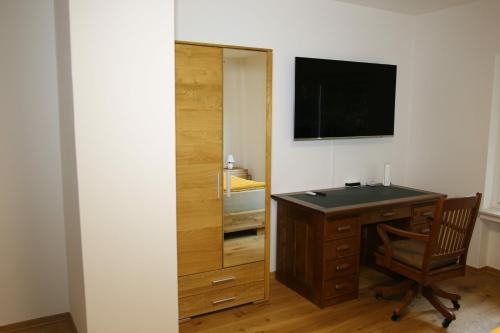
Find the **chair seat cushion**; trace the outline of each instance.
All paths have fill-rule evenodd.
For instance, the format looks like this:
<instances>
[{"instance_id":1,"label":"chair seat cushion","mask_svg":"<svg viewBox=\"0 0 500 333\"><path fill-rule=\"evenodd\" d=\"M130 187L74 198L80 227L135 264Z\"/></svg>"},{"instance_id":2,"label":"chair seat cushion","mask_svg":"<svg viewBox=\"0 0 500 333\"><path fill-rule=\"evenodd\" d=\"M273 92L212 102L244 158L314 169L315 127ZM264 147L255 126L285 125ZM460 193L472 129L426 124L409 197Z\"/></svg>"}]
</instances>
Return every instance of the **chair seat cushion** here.
<instances>
[{"instance_id":1,"label":"chair seat cushion","mask_svg":"<svg viewBox=\"0 0 500 333\"><path fill-rule=\"evenodd\" d=\"M425 242L420 241L412 239L406 239L391 242L391 245L393 253L393 258L398 261L403 263L420 269L422 268L423 258L426 246ZM458 258L447 258L445 259L435 260L430 262L430 268L433 269L443 267L452 264L456 264ZM382 244L378 249L380 253L384 254L385 250Z\"/></svg>"}]
</instances>

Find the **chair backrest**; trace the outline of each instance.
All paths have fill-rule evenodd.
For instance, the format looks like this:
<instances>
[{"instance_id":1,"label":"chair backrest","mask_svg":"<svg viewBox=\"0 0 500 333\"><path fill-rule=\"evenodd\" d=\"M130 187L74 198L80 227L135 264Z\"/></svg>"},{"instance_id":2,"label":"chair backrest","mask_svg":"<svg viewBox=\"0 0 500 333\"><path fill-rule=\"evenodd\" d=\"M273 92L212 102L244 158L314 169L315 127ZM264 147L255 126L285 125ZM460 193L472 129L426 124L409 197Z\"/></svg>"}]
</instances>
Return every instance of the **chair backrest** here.
<instances>
[{"instance_id":1,"label":"chair backrest","mask_svg":"<svg viewBox=\"0 0 500 333\"><path fill-rule=\"evenodd\" d=\"M458 264L465 265L467 256L468 249L477 217L482 194L477 192L476 196L459 198L443 199L439 200L435 210L434 219L431 226L430 238L428 242L423 264L424 269L428 269L432 261L447 259L459 258Z\"/></svg>"}]
</instances>

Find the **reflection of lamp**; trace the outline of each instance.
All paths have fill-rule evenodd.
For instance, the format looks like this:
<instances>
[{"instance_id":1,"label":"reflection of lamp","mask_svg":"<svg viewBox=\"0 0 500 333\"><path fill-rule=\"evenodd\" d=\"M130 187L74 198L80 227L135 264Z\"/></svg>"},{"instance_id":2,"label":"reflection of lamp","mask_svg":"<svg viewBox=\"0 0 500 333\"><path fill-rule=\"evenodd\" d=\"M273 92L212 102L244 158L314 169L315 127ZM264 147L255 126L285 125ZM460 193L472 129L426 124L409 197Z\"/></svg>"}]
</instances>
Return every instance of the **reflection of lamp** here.
<instances>
[{"instance_id":1,"label":"reflection of lamp","mask_svg":"<svg viewBox=\"0 0 500 333\"><path fill-rule=\"evenodd\" d=\"M227 168L229 169L233 169L235 161L234 157L232 156L234 155L229 154L227 158Z\"/></svg>"}]
</instances>

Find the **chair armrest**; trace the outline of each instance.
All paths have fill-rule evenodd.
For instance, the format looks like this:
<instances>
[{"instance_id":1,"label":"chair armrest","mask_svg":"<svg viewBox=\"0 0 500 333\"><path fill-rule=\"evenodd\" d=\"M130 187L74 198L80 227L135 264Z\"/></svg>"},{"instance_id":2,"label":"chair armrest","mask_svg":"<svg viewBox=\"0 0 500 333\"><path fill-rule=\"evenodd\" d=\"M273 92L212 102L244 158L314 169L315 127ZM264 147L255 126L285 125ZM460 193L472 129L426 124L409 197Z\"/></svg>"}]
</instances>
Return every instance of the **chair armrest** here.
<instances>
[{"instance_id":1,"label":"chair armrest","mask_svg":"<svg viewBox=\"0 0 500 333\"><path fill-rule=\"evenodd\" d=\"M385 265L390 266L392 261L393 253L390 239L388 233L403 237L408 238L414 239L426 242L429 240L429 235L422 234L411 232L404 230L392 227L388 225L384 224L378 224L377 227L377 232L382 240L383 241L385 261Z\"/></svg>"},{"instance_id":2,"label":"chair armrest","mask_svg":"<svg viewBox=\"0 0 500 333\"><path fill-rule=\"evenodd\" d=\"M413 239L421 241L426 242L429 240L429 235L425 234L417 233L397 228L384 224L380 224L377 226L377 230L380 236L380 234L379 230L381 230L385 233L387 234L388 233L396 235L401 237Z\"/></svg>"}]
</instances>

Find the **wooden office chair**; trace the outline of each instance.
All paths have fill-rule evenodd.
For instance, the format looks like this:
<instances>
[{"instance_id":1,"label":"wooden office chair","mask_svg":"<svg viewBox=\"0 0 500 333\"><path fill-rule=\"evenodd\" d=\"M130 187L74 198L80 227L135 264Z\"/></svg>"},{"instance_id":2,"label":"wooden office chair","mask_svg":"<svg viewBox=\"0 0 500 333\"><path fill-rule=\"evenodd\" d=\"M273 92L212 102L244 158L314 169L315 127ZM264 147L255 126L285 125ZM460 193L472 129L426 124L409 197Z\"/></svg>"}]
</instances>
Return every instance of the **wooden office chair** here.
<instances>
[{"instance_id":1,"label":"wooden office chair","mask_svg":"<svg viewBox=\"0 0 500 333\"><path fill-rule=\"evenodd\" d=\"M429 234L414 233L383 224L377 226L377 231L383 242L375 254L376 264L408 278L395 287L379 287L375 288L377 299L386 296L401 294L406 292L402 300L394 310L391 320L398 321L402 312L411 302L420 291L423 295L445 318L442 324L445 329L455 318L455 314L442 303L436 296L451 300L455 310L459 309L460 295L449 293L437 287L435 283L448 279L465 275L467 252L477 216L482 194L478 193L473 197L446 199L440 199L436 205L434 220L431 225ZM389 234L398 236L399 240L391 241Z\"/></svg>"}]
</instances>

